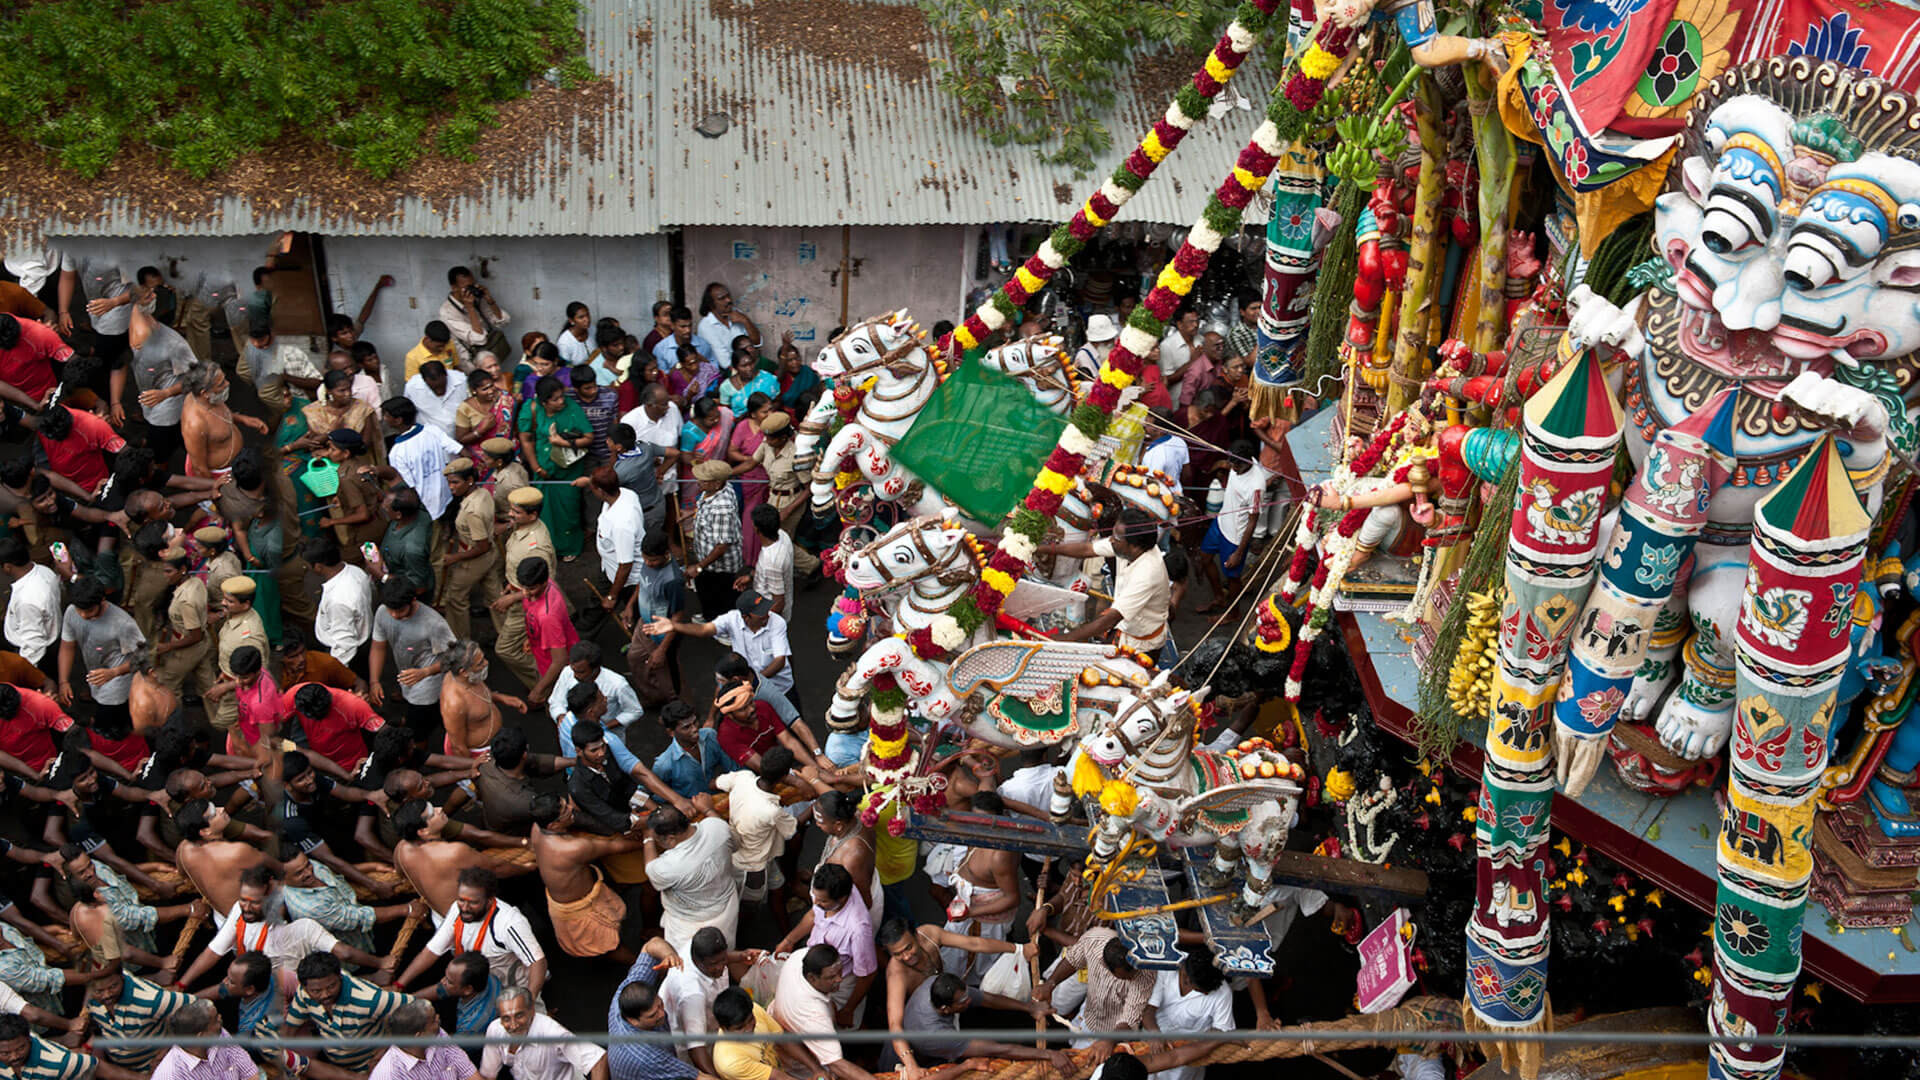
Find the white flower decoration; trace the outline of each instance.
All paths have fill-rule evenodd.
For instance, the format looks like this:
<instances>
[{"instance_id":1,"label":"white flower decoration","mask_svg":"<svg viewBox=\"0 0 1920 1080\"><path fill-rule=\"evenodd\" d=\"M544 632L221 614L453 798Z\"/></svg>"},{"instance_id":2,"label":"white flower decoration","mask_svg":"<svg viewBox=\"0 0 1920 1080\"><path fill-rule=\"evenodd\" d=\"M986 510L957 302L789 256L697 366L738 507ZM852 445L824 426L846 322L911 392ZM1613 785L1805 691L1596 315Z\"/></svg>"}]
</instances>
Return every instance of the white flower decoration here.
<instances>
[{"instance_id":1,"label":"white flower decoration","mask_svg":"<svg viewBox=\"0 0 1920 1080\"><path fill-rule=\"evenodd\" d=\"M1061 448L1071 454L1084 457L1092 452L1096 447L1096 443L1085 435L1074 425L1069 424L1062 433L1059 442Z\"/></svg>"},{"instance_id":2,"label":"white flower decoration","mask_svg":"<svg viewBox=\"0 0 1920 1080\"><path fill-rule=\"evenodd\" d=\"M1006 317L999 309L989 302L978 309L977 313L984 325L985 324L989 331L997 331L1005 325Z\"/></svg>"},{"instance_id":3,"label":"white flower decoration","mask_svg":"<svg viewBox=\"0 0 1920 1080\"><path fill-rule=\"evenodd\" d=\"M1009 531L1001 542L1000 549L1010 557L1018 560L1023 563L1030 563L1035 554L1036 544L1023 534Z\"/></svg>"},{"instance_id":4,"label":"white flower decoration","mask_svg":"<svg viewBox=\"0 0 1920 1080\"><path fill-rule=\"evenodd\" d=\"M966 642L966 635L953 617L942 614L935 617L930 626L930 635L937 646L949 651L958 649Z\"/></svg>"},{"instance_id":5,"label":"white flower decoration","mask_svg":"<svg viewBox=\"0 0 1920 1080\"><path fill-rule=\"evenodd\" d=\"M1187 242L1197 249L1211 254L1216 251L1223 239L1223 235L1211 229L1203 222L1196 222L1189 232Z\"/></svg>"},{"instance_id":6,"label":"white flower decoration","mask_svg":"<svg viewBox=\"0 0 1920 1080\"><path fill-rule=\"evenodd\" d=\"M1143 331L1129 325L1122 330L1119 339L1119 344L1133 355L1145 359L1157 343L1155 338Z\"/></svg>"}]
</instances>

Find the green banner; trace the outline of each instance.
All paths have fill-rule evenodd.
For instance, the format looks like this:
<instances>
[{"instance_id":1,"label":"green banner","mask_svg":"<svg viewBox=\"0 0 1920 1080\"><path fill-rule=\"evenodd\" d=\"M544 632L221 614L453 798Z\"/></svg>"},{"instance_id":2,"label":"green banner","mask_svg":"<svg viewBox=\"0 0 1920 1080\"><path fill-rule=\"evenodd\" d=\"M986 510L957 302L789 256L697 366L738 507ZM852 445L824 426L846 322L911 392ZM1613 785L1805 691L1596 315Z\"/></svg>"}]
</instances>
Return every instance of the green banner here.
<instances>
[{"instance_id":1,"label":"green banner","mask_svg":"<svg viewBox=\"0 0 1920 1080\"><path fill-rule=\"evenodd\" d=\"M996 524L1015 508L1028 491L1066 426L1066 420L1040 405L1021 382L975 363L965 363L941 385L920 413L911 429L892 449L894 459L953 502L965 515L988 525Z\"/></svg>"}]
</instances>

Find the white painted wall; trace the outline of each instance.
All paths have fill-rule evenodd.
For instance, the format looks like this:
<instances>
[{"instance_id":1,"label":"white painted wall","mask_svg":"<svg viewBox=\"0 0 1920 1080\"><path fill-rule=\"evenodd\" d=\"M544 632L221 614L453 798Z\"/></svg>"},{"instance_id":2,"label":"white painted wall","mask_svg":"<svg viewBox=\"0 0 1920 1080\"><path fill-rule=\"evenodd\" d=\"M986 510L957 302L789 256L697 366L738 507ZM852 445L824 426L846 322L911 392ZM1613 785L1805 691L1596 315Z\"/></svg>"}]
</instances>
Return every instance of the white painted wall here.
<instances>
[{"instance_id":1,"label":"white painted wall","mask_svg":"<svg viewBox=\"0 0 1920 1080\"><path fill-rule=\"evenodd\" d=\"M377 347L392 376L397 376L406 352L419 342L424 324L434 318L447 293L446 271L463 264L479 275L510 318L502 329L516 348L522 334L533 329L555 336L564 322L566 305L575 299L587 303L595 318L611 315L637 336L644 336L651 324L650 304L670 296L668 248L664 235L613 238L573 237L436 238L330 237L324 243L330 297L334 311L354 316L381 274L392 274L397 286L382 292L363 336Z\"/></svg>"},{"instance_id":2,"label":"white painted wall","mask_svg":"<svg viewBox=\"0 0 1920 1080\"><path fill-rule=\"evenodd\" d=\"M446 295L446 270L464 264L479 273L512 320L506 328L513 343L529 328L557 334L569 300L586 301L596 317L609 314L642 337L650 325L650 304L670 296L670 268L665 235L615 238L565 236L496 238L334 237L322 239L332 310L354 316L380 274L392 274L397 285L382 293L365 333L395 373ZM129 281L141 265L157 265L181 293L225 301L251 290L250 272L262 262L277 233L248 237L64 238L54 242L82 262L82 280L90 297L98 294L97 282L117 272Z\"/></svg>"},{"instance_id":3,"label":"white painted wall","mask_svg":"<svg viewBox=\"0 0 1920 1080\"><path fill-rule=\"evenodd\" d=\"M835 274L841 263L843 233L839 227L793 228L713 226L683 229L684 284L689 308L695 309L707 283L718 280L729 285L737 305L760 327L767 352L771 355L785 330L792 329L805 357L821 347L834 326L841 324L841 289ZM961 226L852 227L850 255L861 263L848 285L848 323L904 306L927 329L940 319L958 320L964 289L963 276L973 229Z\"/></svg>"}]
</instances>

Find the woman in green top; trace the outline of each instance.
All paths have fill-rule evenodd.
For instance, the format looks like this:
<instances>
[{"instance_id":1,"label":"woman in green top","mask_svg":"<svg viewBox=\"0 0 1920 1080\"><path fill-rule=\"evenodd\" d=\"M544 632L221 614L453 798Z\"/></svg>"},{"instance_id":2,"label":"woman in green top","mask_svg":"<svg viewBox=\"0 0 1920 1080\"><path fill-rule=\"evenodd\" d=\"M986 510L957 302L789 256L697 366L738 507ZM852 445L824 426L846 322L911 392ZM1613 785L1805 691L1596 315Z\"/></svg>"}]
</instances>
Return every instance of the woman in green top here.
<instances>
[{"instance_id":1,"label":"woman in green top","mask_svg":"<svg viewBox=\"0 0 1920 1080\"><path fill-rule=\"evenodd\" d=\"M324 501L316 498L298 476L306 470L311 454L305 450L291 448L292 444L302 442L310 432L310 426L302 408L295 407L284 414L274 434L270 463L281 470L293 490L294 507L302 538L321 535L317 522L327 506Z\"/></svg>"},{"instance_id":2,"label":"woman in green top","mask_svg":"<svg viewBox=\"0 0 1920 1080\"><path fill-rule=\"evenodd\" d=\"M268 498L244 526L249 556L244 573L256 584L255 609L261 616L269 642L280 642L282 634L282 605L279 575L283 566L285 553L284 534L276 505Z\"/></svg>"},{"instance_id":3,"label":"woman in green top","mask_svg":"<svg viewBox=\"0 0 1920 1080\"><path fill-rule=\"evenodd\" d=\"M556 552L564 561L572 562L584 550L583 494L569 482L586 474L586 452L592 441L592 425L574 397L557 377L543 376L535 384L533 399L522 405L518 428L531 433L535 454L531 465L544 497L540 517L547 524Z\"/></svg>"}]
</instances>

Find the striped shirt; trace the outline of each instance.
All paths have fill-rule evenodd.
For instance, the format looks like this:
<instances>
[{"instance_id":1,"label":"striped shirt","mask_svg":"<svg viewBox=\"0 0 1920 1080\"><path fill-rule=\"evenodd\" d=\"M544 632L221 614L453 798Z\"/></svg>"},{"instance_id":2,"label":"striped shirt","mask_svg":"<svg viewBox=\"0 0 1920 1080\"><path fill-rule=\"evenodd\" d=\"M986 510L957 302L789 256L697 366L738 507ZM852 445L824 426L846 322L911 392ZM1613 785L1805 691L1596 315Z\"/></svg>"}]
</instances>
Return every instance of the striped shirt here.
<instances>
[{"instance_id":1,"label":"striped shirt","mask_svg":"<svg viewBox=\"0 0 1920 1080\"><path fill-rule=\"evenodd\" d=\"M406 995L382 989L350 973L342 972L339 996L330 1008L314 1001L302 987L287 1010L286 1023L295 1027L310 1025L320 1037L343 1039L384 1034L386 1017L410 998ZM320 1052L328 1062L351 1071L364 1072L371 1068L380 1055L378 1046L348 1049L327 1049Z\"/></svg>"},{"instance_id":2,"label":"striped shirt","mask_svg":"<svg viewBox=\"0 0 1920 1080\"><path fill-rule=\"evenodd\" d=\"M129 974L123 974L121 994L111 1005L88 998L86 1009L101 1034L111 1038L140 1038L162 1035L168 1018L195 999L187 994L163 988L145 979ZM161 1045L142 1048L116 1048L103 1050L103 1056L112 1064L138 1071L150 1069L166 1048Z\"/></svg>"},{"instance_id":3,"label":"striped shirt","mask_svg":"<svg viewBox=\"0 0 1920 1080\"><path fill-rule=\"evenodd\" d=\"M35 1034L30 1036L28 1058L19 1070L0 1069L0 1075L15 1080L73 1080L93 1074L97 1062L92 1056L73 1050Z\"/></svg>"},{"instance_id":4,"label":"striped shirt","mask_svg":"<svg viewBox=\"0 0 1920 1080\"><path fill-rule=\"evenodd\" d=\"M157 922L158 909L141 902L136 888L108 864L98 858L91 860L94 871L101 884L96 894L107 903L120 927L125 943L146 951L153 951L154 945L153 930Z\"/></svg>"},{"instance_id":5,"label":"striped shirt","mask_svg":"<svg viewBox=\"0 0 1920 1080\"><path fill-rule=\"evenodd\" d=\"M364 951L372 951L371 930L375 923L375 909L359 902L352 886L325 864L316 860L310 862L311 870L321 885L313 888L282 887L282 897L290 920L311 920L343 941Z\"/></svg>"},{"instance_id":6,"label":"striped shirt","mask_svg":"<svg viewBox=\"0 0 1920 1080\"><path fill-rule=\"evenodd\" d=\"M251 1080L262 1072L246 1051L237 1046L220 1046L208 1049L204 1058L195 1057L178 1047L170 1048L154 1069L151 1080Z\"/></svg>"},{"instance_id":7,"label":"striped shirt","mask_svg":"<svg viewBox=\"0 0 1920 1080\"><path fill-rule=\"evenodd\" d=\"M65 984L64 973L48 964L45 954L10 923L0 923L0 937L5 939L7 948L0 948L0 980L38 1007L57 1013L62 1011L60 996ZM5 904L0 910L13 905Z\"/></svg>"},{"instance_id":8,"label":"striped shirt","mask_svg":"<svg viewBox=\"0 0 1920 1080\"><path fill-rule=\"evenodd\" d=\"M369 1080L467 1080L476 1074L477 1069L465 1052L451 1045L437 1045L425 1048L424 1057L416 1058L397 1047L389 1047L372 1070Z\"/></svg>"}]
</instances>

